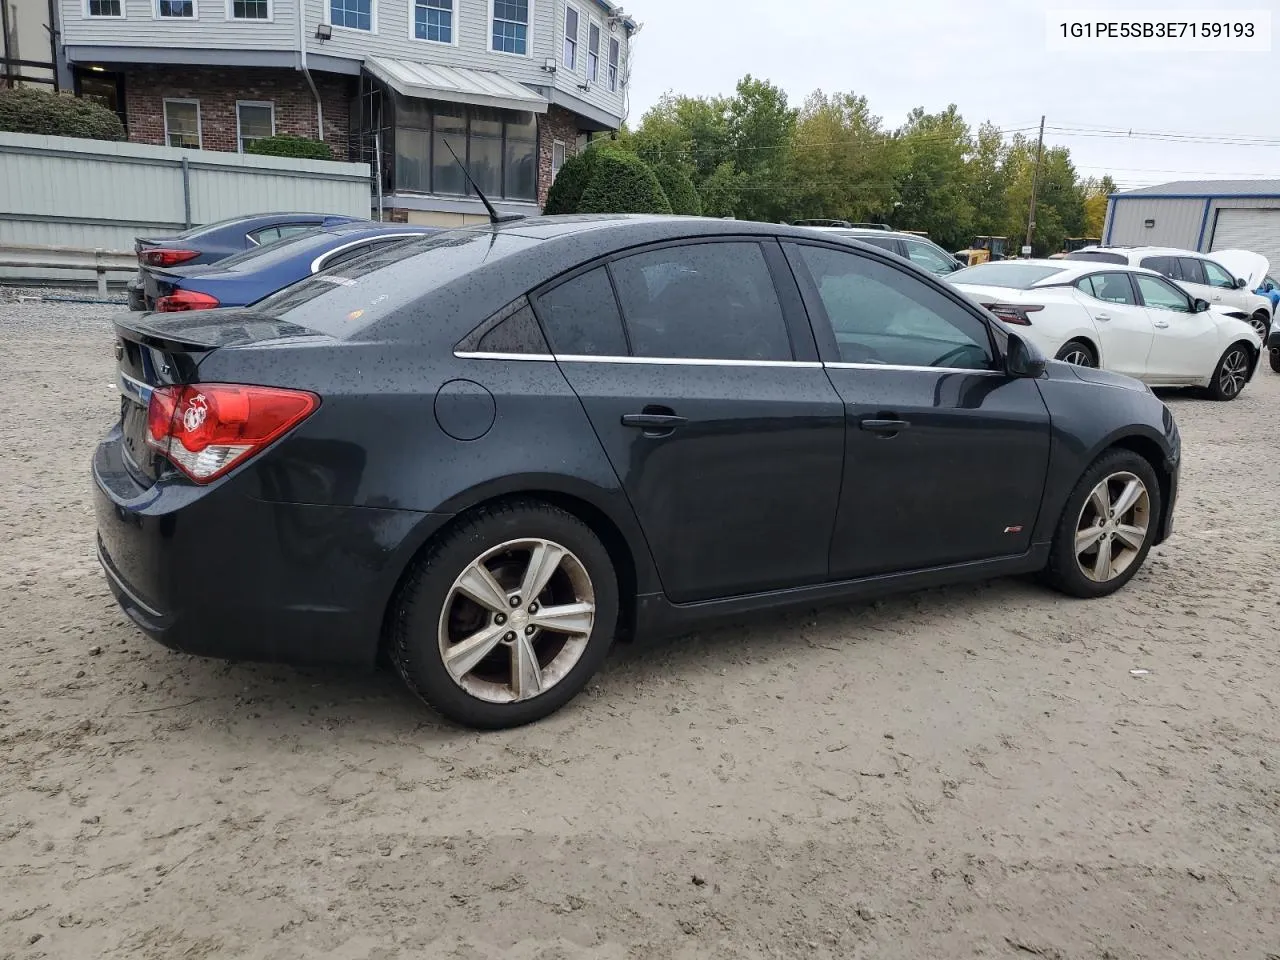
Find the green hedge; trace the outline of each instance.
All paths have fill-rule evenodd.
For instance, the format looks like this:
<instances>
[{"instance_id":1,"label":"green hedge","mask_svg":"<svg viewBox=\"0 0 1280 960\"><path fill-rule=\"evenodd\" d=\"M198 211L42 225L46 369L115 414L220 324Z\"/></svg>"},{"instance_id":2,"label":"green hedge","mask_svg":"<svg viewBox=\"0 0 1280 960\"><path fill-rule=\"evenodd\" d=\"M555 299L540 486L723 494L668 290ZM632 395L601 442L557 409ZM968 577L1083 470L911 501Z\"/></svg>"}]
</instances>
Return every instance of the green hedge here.
<instances>
[{"instance_id":1,"label":"green hedge","mask_svg":"<svg viewBox=\"0 0 1280 960\"><path fill-rule=\"evenodd\" d=\"M595 159L604 147L600 146L589 146L585 150L566 158L548 192L548 198L543 212L548 215L568 214L577 213L582 196L590 182Z\"/></svg>"},{"instance_id":2,"label":"green hedge","mask_svg":"<svg viewBox=\"0 0 1280 960\"><path fill-rule=\"evenodd\" d=\"M666 164L653 167L654 173L666 196L674 213L678 215L699 216L702 212L701 199L691 179L674 166Z\"/></svg>"},{"instance_id":3,"label":"green hedge","mask_svg":"<svg viewBox=\"0 0 1280 960\"><path fill-rule=\"evenodd\" d=\"M246 153L272 156L321 160L331 160L334 156L330 145L324 142L304 137L285 134L278 134L273 136L258 139L250 142L245 148Z\"/></svg>"},{"instance_id":4,"label":"green hedge","mask_svg":"<svg viewBox=\"0 0 1280 960\"><path fill-rule=\"evenodd\" d=\"M672 208L653 170L635 155L616 150L600 151L591 163L591 177L578 205L577 213L638 213L671 214Z\"/></svg>"},{"instance_id":5,"label":"green hedge","mask_svg":"<svg viewBox=\"0 0 1280 960\"><path fill-rule=\"evenodd\" d=\"M111 110L93 101L65 94L20 87L12 89L0 89L0 131L104 140L121 141L127 136L118 116Z\"/></svg>"}]
</instances>

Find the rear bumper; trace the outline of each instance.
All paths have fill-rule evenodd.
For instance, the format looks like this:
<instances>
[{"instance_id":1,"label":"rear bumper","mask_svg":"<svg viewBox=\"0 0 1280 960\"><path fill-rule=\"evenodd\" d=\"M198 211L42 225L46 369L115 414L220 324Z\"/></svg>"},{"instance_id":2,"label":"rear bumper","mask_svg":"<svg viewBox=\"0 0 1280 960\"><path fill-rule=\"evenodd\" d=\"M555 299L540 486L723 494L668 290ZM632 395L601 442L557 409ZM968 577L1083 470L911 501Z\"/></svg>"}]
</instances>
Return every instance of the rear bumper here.
<instances>
[{"instance_id":1,"label":"rear bumper","mask_svg":"<svg viewBox=\"0 0 1280 960\"><path fill-rule=\"evenodd\" d=\"M384 610L400 575L418 547L447 517L401 510L280 503L256 498L244 476L235 474L204 489L181 480L162 481L144 490L124 468L117 429L98 448L93 459L98 558L119 605L142 631L169 648L197 655L240 660L371 665L376 657Z\"/></svg>"}]
</instances>

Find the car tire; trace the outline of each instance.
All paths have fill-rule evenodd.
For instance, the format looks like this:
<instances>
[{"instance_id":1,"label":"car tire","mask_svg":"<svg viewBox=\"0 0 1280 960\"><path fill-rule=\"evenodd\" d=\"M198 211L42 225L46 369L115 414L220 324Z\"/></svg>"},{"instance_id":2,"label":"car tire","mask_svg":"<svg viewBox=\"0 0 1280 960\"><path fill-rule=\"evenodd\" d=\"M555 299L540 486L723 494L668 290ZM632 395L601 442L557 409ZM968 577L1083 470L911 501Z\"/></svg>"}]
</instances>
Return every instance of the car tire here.
<instances>
[{"instance_id":1,"label":"car tire","mask_svg":"<svg viewBox=\"0 0 1280 960\"><path fill-rule=\"evenodd\" d=\"M580 691L605 660L617 626L619 602L616 572L606 547L581 519L546 502L520 499L481 508L463 517L423 551L409 570L389 618L390 656L398 672L412 691L439 713L459 724L478 729L510 728L536 721L558 710ZM548 624L552 608L559 608L558 630ZM536 592L532 598L520 595L525 585Z\"/></svg>"},{"instance_id":2,"label":"car tire","mask_svg":"<svg viewBox=\"0 0 1280 960\"><path fill-rule=\"evenodd\" d=\"M1086 470L1067 499L1051 547L1050 558L1043 575L1050 585L1062 592L1078 598L1095 598L1110 595L1125 585L1142 566L1158 532L1162 508L1162 493L1155 471L1146 459L1132 451L1116 449L1102 455ZM1139 484L1132 504L1123 502L1130 494L1130 482ZM1098 493L1104 490L1108 507L1104 520ZM1111 515L1113 508L1122 508L1118 520ZM1136 530L1143 534L1138 542Z\"/></svg>"},{"instance_id":3,"label":"car tire","mask_svg":"<svg viewBox=\"0 0 1280 960\"><path fill-rule=\"evenodd\" d=\"M1265 310L1257 310L1248 321L1265 346L1270 331L1271 321L1271 317Z\"/></svg>"},{"instance_id":4,"label":"car tire","mask_svg":"<svg viewBox=\"0 0 1280 960\"><path fill-rule=\"evenodd\" d=\"M1218 401L1231 401L1239 396L1248 380L1252 359L1249 345L1243 342L1237 342L1228 347L1217 364L1207 391L1209 398Z\"/></svg>"},{"instance_id":5,"label":"car tire","mask_svg":"<svg viewBox=\"0 0 1280 960\"><path fill-rule=\"evenodd\" d=\"M1280 347L1272 347L1269 351L1269 360L1271 368L1274 372L1280 373Z\"/></svg>"},{"instance_id":6,"label":"car tire","mask_svg":"<svg viewBox=\"0 0 1280 960\"><path fill-rule=\"evenodd\" d=\"M1085 341L1075 339L1067 342L1057 353L1054 359L1075 365L1098 368L1098 357L1094 348Z\"/></svg>"}]
</instances>

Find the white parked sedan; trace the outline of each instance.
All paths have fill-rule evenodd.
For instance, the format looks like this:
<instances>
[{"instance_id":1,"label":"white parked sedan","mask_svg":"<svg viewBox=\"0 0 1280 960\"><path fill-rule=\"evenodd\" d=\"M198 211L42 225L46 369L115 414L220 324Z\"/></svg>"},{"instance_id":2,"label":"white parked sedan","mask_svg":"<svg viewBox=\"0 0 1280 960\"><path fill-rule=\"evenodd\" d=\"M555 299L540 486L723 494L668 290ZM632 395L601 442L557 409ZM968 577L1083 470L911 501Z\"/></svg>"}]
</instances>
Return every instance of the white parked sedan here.
<instances>
[{"instance_id":1,"label":"white parked sedan","mask_svg":"<svg viewBox=\"0 0 1280 960\"><path fill-rule=\"evenodd\" d=\"M1191 298L1184 290L1154 271L1105 263L1061 260L1015 260L986 263L961 270L948 277L951 283L1037 345L1046 356L1083 366L1099 367L1140 379L1152 386L1205 386L1216 400L1234 400L1253 375L1263 346L1246 315Z\"/></svg>"}]
</instances>

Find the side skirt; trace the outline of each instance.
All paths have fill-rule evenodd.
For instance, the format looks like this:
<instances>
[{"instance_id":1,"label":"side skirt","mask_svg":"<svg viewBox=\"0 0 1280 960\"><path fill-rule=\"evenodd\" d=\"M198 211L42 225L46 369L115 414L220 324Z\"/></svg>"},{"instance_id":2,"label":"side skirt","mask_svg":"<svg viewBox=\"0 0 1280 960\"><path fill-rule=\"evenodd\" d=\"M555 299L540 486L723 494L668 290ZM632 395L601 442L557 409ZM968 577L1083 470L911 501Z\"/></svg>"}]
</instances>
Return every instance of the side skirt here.
<instances>
[{"instance_id":1,"label":"side skirt","mask_svg":"<svg viewBox=\"0 0 1280 960\"><path fill-rule=\"evenodd\" d=\"M674 635L718 621L729 621L747 614L764 611L777 611L806 606L819 606L840 601L872 599L892 594L954 584L1037 572L1047 566L1051 543L1036 543L1024 554L987 560L970 562L753 594L730 598L685 604L672 604L662 593L637 597L636 639L641 641Z\"/></svg>"}]
</instances>

